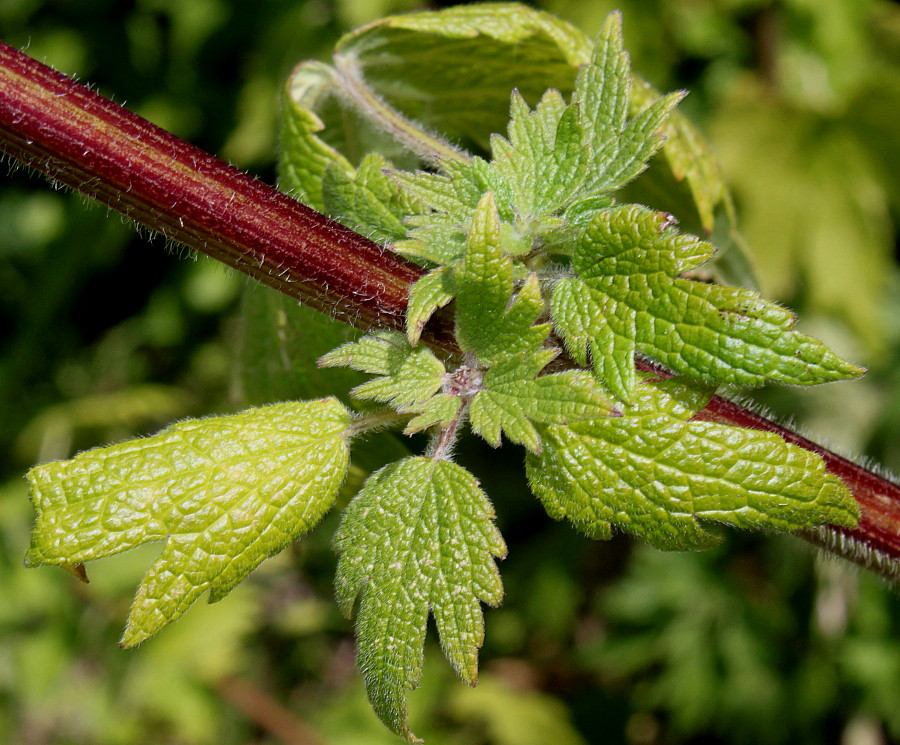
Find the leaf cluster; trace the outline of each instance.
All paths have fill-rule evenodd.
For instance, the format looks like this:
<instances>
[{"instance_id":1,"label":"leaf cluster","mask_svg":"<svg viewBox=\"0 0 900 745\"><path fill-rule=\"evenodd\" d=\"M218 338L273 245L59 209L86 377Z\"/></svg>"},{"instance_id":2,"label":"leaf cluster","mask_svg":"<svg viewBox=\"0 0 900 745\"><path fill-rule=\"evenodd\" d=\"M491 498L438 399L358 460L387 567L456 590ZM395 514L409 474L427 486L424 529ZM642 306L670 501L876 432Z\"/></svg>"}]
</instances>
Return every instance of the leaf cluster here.
<instances>
[{"instance_id":1,"label":"leaf cluster","mask_svg":"<svg viewBox=\"0 0 900 745\"><path fill-rule=\"evenodd\" d=\"M68 462L43 465L29 474L38 520L28 561L72 567L154 540L166 546L139 588L123 641L128 646L149 638L208 589L210 602L220 599L262 561L308 531L335 502L349 468L349 444L364 432L391 425L429 435L425 454L404 457L372 474L347 508L336 537L338 602L347 615L357 612L358 658L370 700L382 721L411 742L405 692L419 683L427 620L433 615L445 654L462 679L474 685L483 633L482 604L498 605L503 593L495 562L506 552L489 499L473 475L453 461L453 447L465 426L495 447L505 438L524 447L530 487L549 513L594 538L609 538L617 528L666 550L705 549L718 541L709 524L788 530L824 524L855 525L857 505L839 479L826 473L821 459L768 433L693 420L716 389L776 382L804 385L857 376L862 371L794 328L794 315L750 290L701 281L691 276L716 254L709 242L677 230L673 216L616 199L661 147L680 92L654 98L634 111L631 73L618 14L610 15L594 45L571 42L577 35L513 5L417 15L397 32L502 38L497 19L515 8L511 35L556 35L569 56L587 55L568 92L546 89L532 109L521 91L512 91L507 135L491 135L484 157L452 148L379 103L383 126L430 165L429 170L402 170L381 154L367 153L356 167L325 139L314 105L329 96L352 57L344 40L336 68L307 63L294 75L286 118L284 183L308 203L426 268L410 294L406 333L379 330L337 347L318 362L375 376L350 390L364 412L354 413L334 398L269 406L226 417L182 422L153 437L85 453ZM422 342L424 328L435 311L451 305L459 353L432 350ZM651 378L637 369L642 354L674 372L672 379ZM388 33L380 43L400 43Z\"/></svg>"}]
</instances>

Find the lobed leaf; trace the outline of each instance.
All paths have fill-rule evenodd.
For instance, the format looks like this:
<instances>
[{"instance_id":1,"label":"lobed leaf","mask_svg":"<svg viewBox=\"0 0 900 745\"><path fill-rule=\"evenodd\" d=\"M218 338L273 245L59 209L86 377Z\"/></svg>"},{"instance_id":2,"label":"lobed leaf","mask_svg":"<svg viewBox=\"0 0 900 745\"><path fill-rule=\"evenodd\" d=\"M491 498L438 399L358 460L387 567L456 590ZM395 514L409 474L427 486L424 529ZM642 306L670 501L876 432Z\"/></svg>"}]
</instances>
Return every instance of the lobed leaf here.
<instances>
[{"instance_id":1,"label":"lobed leaf","mask_svg":"<svg viewBox=\"0 0 900 745\"><path fill-rule=\"evenodd\" d=\"M500 221L492 192L487 192L479 203L468 238L464 258L454 274L457 300L457 339L463 351L474 353L480 364L490 364L508 356L531 351L542 343L549 331L549 324L533 325L543 310L543 301L536 275L529 275L517 293L513 296L513 261L503 250L503 238Z\"/></svg>"},{"instance_id":2,"label":"lobed leaf","mask_svg":"<svg viewBox=\"0 0 900 745\"><path fill-rule=\"evenodd\" d=\"M580 192L587 197L615 191L633 179L646 168L647 162L665 143L660 131L673 109L684 96L684 92L672 93L653 102L632 119L628 119L631 90L630 62L622 44L621 13L615 12L608 16L594 48L590 62L581 69L576 79L572 100L580 109L580 118L585 131L585 140L590 156L588 172Z\"/></svg>"},{"instance_id":3,"label":"lobed leaf","mask_svg":"<svg viewBox=\"0 0 900 745\"><path fill-rule=\"evenodd\" d=\"M511 119L508 130L509 140L495 134L491 139L492 165L505 183L510 185L512 196L511 205L519 222L527 225L555 211L564 205L583 181L587 166L582 128L579 119L577 106L567 107L561 95L556 90L549 90L534 111L530 111L525 101L517 91L512 92Z\"/></svg>"},{"instance_id":4,"label":"lobed leaf","mask_svg":"<svg viewBox=\"0 0 900 745\"><path fill-rule=\"evenodd\" d=\"M322 187L325 212L349 228L365 235L374 241L383 244L404 238L407 231L402 219L419 209L410 195L402 190L383 172L390 167L389 162L377 153L370 153L364 158L354 175L337 163L332 163L324 170Z\"/></svg>"},{"instance_id":5,"label":"lobed leaf","mask_svg":"<svg viewBox=\"0 0 900 745\"><path fill-rule=\"evenodd\" d=\"M794 315L752 291L678 278L677 274L696 268L712 255L712 247L696 238L673 230L669 216L632 205L602 210L593 219L575 249L572 265L579 278L558 282L553 291L552 308L554 323L577 359L585 360L584 343L588 344L597 374L623 401L631 400L634 382L631 366L635 350L657 359L675 371L712 383L754 386L770 381L794 384L812 384L859 376L865 371L839 358L820 342L793 330Z\"/></svg>"},{"instance_id":6,"label":"lobed leaf","mask_svg":"<svg viewBox=\"0 0 900 745\"><path fill-rule=\"evenodd\" d=\"M473 686L477 680L477 655L485 634L480 602L496 605L502 600L502 586L494 559L504 557L507 549L493 522L494 510L472 474L454 463L413 456L390 465L373 475L347 509L334 542L340 556L337 572L336 597L345 614L350 615L357 595L361 596L357 617L358 660L370 701L379 717L390 729L411 741L417 741L407 724L406 691L419 685L423 662L423 648L429 612L434 618L445 656L462 679Z\"/></svg>"},{"instance_id":7,"label":"lobed leaf","mask_svg":"<svg viewBox=\"0 0 900 745\"><path fill-rule=\"evenodd\" d=\"M540 457L529 453L526 463L530 484L552 518L567 518L580 530L592 537L609 538L614 526L664 550L702 549L715 544L719 539L702 528L702 522L711 521L742 528L792 530L823 524L854 526L858 518L858 506L841 479L827 472L820 456L784 441L777 434L689 419L707 403L704 393L673 380L658 384L638 383L634 404L625 408L622 417L573 422L567 427L544 425L540 430L544 446Z\"/></svg>"},{"instance_id":8,"label":"lobed leaf","mask_svg":"<svg viewBox=\"0 0 900 745\"><path fill-rule=\"evenodd\" d=\"M70 460L40 465L28 473L37 518L25 564L75 565L125 551L147 542L164 541L163 552L141 581L129 615L121 645L130 647L148 638L181 615L208 588L210 603L220 600L265 558L277 553L313 527L334 502L348 469L347 429L353 417L336 399L270 405L228 416L182 421L151 437L87 451Z\"/></svg>"},{"instance_id":9,"label":"lobed leaf","mask_svg":"<svg viewBox=\"0 0 900 745\"><path fill-rule=\"evenodd\" d=\"M402 407L425 401L440 390L445 368L430 349L424 346L413 348L406 337L399 332L385 330L364 336L360 340L344 344L320 358L318 365L325 367L344 366L367 373L380 376L352 388L351 395L357 398L374 400Z\"/></svg>"},{"instance_id":10,"label":"lobed leaf","mask_svg":"<svg viewBox=\"0 0 900 745\"><path fill-rule=\"evenodd\" d=\"M551 423L565 425L573 421L611 416L616 412L589 372L572 370L537 377L541 370L556 357L556 350L547 349L527 355L519 355L507 358L490 367L483 375L483 389L473 397L470 412L470 422L473 430L495 447L500 444L501 430L512 441L523 445L533 452L540 452L540 437L532 422Z\"/></svg>"},{"instance_id":11,"label":"lobed leaf","mask_svg":"<svg viewBox=\"0 0 900 745\"><path fill-rule=\"evenodd\" d=\"M453 298L451 275L447 267L441 267L430 272L417 281L410 290L406 320L406 329L407 337L411 345L416 346L419 341L424 327L435 311L447 305Z\"/></svg>"}]
</instances>

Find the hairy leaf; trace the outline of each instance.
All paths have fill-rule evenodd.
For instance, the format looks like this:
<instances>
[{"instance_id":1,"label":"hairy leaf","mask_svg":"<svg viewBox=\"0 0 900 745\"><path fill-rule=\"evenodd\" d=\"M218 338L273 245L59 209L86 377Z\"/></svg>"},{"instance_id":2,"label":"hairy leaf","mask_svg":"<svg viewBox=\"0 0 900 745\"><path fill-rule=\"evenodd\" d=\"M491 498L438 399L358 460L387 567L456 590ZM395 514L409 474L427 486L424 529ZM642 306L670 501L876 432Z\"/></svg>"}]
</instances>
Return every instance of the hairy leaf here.
<instances>
[{"instance_id":1,"label":"hairy leaf","mask_svg":"<svg viewBox=\"0 0 900 745\"><path fill-rule=\"evenodd\" d=\"M579 108L590 160L588 173L581 191L587 197L619 189L645 169L647 160L665 143L659 131L672 110L684 96L683 92L673 93L655 101L633 118L628 119L631 84L629 60L623 46L620 13L611 13L604 25L593 52L590 63L582 68L577 77L572 100Z\"/></svg>"},{"instance_id":2,"label":"hairy leaf","mask_svg":"<svg viewBox=\"0 0 900 745\"><path fill-rule=\"evenodd\" d=\"M488 192L480 202L468 237L464 259L454 275L457 298L457 337L462 349L475 354L481 364L489 364L508 356L531 351L545 339L549 331L549 324L533 325L543 310L543 302L536 276L530 275L513 298L513 266L511 258L504 253L502 232L492 192Z\"/></svg>"},{"instance_id":3,"label":"hairy leaf","mask_svg":"<svg viewBox=\"0 0 900 745\"><path fill-rule=\"evenodd\" d=\"M333 503L348 468L348 449L345 433L352 415L332 398L315 401L271 405L228 416L182 421L154 436L85 452L70 460L38 466L28 474L37 518L26 564L73 565L125 551L147 542L164 541L162 554L142 580L130 612L122 644L130 647L148 638L182 614L208 588L210 603L220 600L257 565L312 528Z\"/></svg>"},{"instance_id":4,"label":"hairy leaf","mask_svg":"<svg viewBox=\"0 0 900 745\"><path fill-rule=\"evenodd\" d=\"M491 141L493 159L492 164L511 188L513 208L519 221L525 225L555 211L564 205L584 179L588 163L584 156L583 133L576 107L567 107L561 95L556 90L549 90L532 113L518 91L513 91L508 139L495 135Z\"/></svg>"},{"instance_id":5,"label":"hairy leaf","mask_svg":"<svg viewBox=\"0 0 900 745\"><path fill-rule=\"evenodd\" d=\"M706 395L673 380L654 385L641 383L636 387L634 404L625 408L622 417L573 422L567 427L542 425L543 454L527 456L527 472L533 489L553 518L567 518L580 530L593 537L609 538L613 526L639 537L660 549L677 550L707 548L719 540L701 527L701 521L712 521L742 528L766 528L792 530L819 524L856 525L859 507L839 477L827 473L819 455L787 443L776 434L689 419L706 404Z\"/></svg>"},{"instance_id":6,"label":"hairy leaf","mask_svg":"<svg viewBox=\"0 0 900 745\"><path fill-rule=\"evenodd\" d=\"M471 473L453 463L414 456L391 465L373 475L347 509L334 542L340 554L336 588L338 602L349 616L357 595L361 595L357 621L358 661L373 708L387 726L410 741L417 740L407 725L406 689L415 688L420 681L428 613L433 615L445 655L462 679L473 685L477 678L477 654L484 635L481 601L496 606L502 598L502 586L493 557L504 557L507 547L493 524L494 510Z\"/></svg>"},{"instance_id":7,"label":"hairy leaf","mask_svg":"<svg viewBox=\"0 0 900 745\"><path fill-rule=\"evenodd\" d=\"M834 355L822 342L791 330L796 320L792 313L750 291L678 278L677 274L697 268L713 254L711 245L672 229L670 216L633 205L598 212L575 248L572 264L579 278L560 281L553 290L552 306L554 323L577 359L584 360L584 344L588 343L597 373L616 395L626 402L632 398L634 379L629 372L634 351L640 351L681 372L706 381L755 386L771 381L795 384L812 384L858 376L864 371Z\"/></svg>"},{"instance_id":8,"label":"hairy leaf","mask_svg":"<svg viewBox=\"0 0 900 745\"><path fill-rule=\"evenodd\" d=\"M350 393L357 398L374 400L400 407L425 401L440 389L445 367L426 346L413 348L403 333L391 331L380 331L364 337L358 341L345 344L320 358L319 365L325 367L346 366L359 371L380 376L353 389Z\"/></svg>"},{"instance_id":9,"label":"hairy leaf","mask_svg":"<svg viewBox=\"0 0 900 745\"><path fill-rule=\"evenodd\" d=\"M451 275L446 267L441 267L430 272L417 281L410 291L406 317L407 337L410 343L414 346L418 344L423 328L435 311L449 303L453 298Z\"/></svg>"},{"instance_id":10,"label":"hairy leaf","mask_svg":"<svg viewBox=\"0 0 900 745\"><path fill-rule=\"evenodd\" d=\"M615 411L589 372L573 370L536 377L540 372L556 355L556 350L543 350L529 355L520 355L500 361L485 372L483 379L484 390L478 392L473 399L470 412L470 422L473 429L495 447L500 445L501 430L513 441L521 444L533 452L540 452L540 438L532 422L539 422L565 425L573 421L609 416Z\"/></svg>"}]
</instances>

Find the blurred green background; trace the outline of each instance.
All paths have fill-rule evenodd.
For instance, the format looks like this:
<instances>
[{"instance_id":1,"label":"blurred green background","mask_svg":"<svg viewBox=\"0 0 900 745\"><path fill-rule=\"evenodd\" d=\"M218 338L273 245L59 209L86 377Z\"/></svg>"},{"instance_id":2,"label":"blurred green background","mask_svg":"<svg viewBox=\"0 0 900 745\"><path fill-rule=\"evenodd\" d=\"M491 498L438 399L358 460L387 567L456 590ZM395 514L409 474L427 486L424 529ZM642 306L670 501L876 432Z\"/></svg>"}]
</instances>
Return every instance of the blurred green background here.
<instances>
[{"instance_id":1,"label":"blurred green background","mask_svg":"<svg viewBox=\"0 0 900 745\"><path fill-rule=\"evenodd\" d=\"M242 277L136 232L116 215L11 166L0 181L0 715L0 743L76 745L287 743L291 745L397 743L370 712L353 666L352 625L339 616L331 598L333 515L308 538L264 565L222 603L193 607L182 620L136 651L123 652L116 645L133 589L156 550L153 546L92 565L90 586L54 569L24 570L21 564L32 517L21 475L32 464L159 428L175 418L237 409L243 404L233 367L242 292L253 291ZM496 503L511 555L501 566L508 593L504 607L488 612L481 685L473 691L453 680L436 647L429 649L424 686L411 697L413 729L431 743L508 745L786 743L877 745L900 741L900 607L897 592L872 577L817 555L796 539L732 533L723 547L703 554L661 554L622 537L596 544L547 519L527 493L515 447L490 457L473 444L461 453ZM741 222L765 291L801 313L803 328L872 370L864 381L809 390L767 390L757 398L820 440L900 471L900 286L896 251L900 199L900 6L881 0L630 0L625 2L550 0L538 4L594 34L610 9L621 8L635 69L661 89L690 88L682 109L710 136L733 184ZM280 84L297 61L325 57L340 33L382 15L436 5L400 0L135 0L0 0L0 38L95 86L147 118L273 182Z\"/></svg>"}]
</instances>

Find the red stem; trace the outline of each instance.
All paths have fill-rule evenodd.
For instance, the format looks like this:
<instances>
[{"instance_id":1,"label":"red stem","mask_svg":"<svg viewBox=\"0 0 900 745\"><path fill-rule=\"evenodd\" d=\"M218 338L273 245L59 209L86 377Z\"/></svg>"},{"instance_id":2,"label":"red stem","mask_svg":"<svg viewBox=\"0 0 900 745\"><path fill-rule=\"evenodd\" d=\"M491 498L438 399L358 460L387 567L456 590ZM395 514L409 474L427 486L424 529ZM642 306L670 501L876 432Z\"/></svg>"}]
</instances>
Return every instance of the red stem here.
<instances>
[{"instance_id":1,"label":"red stem","mask_svg":"<svg viewBox=\"0 0 900 745\"><path fill-rule=\"evenodd\" d=\"M287 294L360 327L402 327L410 285L421 275L421 270L362 237L141 118L0 41L0 149L57 182L71 186L172 239L207 254ZM843 479L861 505L862 519L856 529L830 527L803 532L803 537L896 581L900 579L900 487L875 474L731 402L717 396L699 418L776 432L787 440L822 455L831 471ZM453 344L449 325L445 322L427 328L429 341L448 348Z\"/></svg>"}]
</instances>

